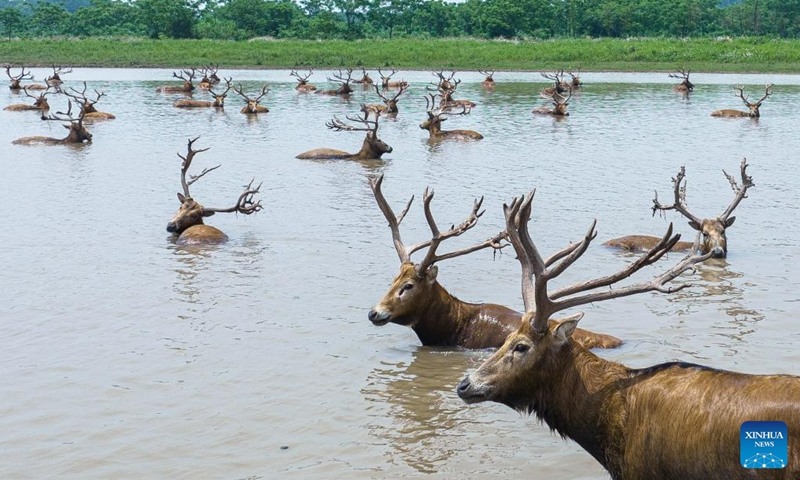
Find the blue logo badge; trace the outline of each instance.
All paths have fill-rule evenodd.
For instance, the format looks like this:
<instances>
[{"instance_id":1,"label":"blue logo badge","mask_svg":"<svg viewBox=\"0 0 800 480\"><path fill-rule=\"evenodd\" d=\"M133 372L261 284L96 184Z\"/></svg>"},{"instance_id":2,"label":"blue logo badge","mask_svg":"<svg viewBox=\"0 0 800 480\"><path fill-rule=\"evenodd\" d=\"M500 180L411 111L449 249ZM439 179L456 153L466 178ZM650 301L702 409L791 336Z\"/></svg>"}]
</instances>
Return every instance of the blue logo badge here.
<instances>
[{"instance_id":1,"label":"blue logo badge","mask_svg":"<svg viewBox=\"0 0 800 480\"><path fill-rule=\"evenodd\" d=\"M784 422L776 421L749 421L742 424L740 430L740 462L744 468L754 469L773 468L785 468L788 458L788 431L787 426Z\"/></svg>"}]
</instances>

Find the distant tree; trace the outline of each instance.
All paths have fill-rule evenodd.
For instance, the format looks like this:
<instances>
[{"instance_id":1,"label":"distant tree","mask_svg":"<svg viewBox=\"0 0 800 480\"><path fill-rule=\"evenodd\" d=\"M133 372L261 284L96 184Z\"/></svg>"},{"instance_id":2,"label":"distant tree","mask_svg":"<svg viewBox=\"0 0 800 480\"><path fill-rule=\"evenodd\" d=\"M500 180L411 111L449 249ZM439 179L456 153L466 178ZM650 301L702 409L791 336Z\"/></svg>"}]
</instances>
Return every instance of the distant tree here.
<instances>
[{"instance_id":1,"label":"distant tree","mask_svg":"<svg viewBox=\"0 0 800 480\"><path fill-rule=\"evenodd\" d=\"M262 36L281 36L292 27L293 23L303 17L303 13L299 6L290 0L231 0L217 8L214 16L221 21L233 23L237 35L247 38Z\"/></svg>"},{"instance_id":2,"label":"distant tree","mask_svg":"<svg viewBox=\"0 0 800 480\"><path fill-rule=\"evenodd\" d=\"M60 35L68 32L69 29L70 15L61 4L41 2L36 4L31 15L27 21L30 31L36 35L41 36L47 36Z\"/></svg>"},{"instance_id":3,"label":"distant tree","mask_svg":"<svg viewBox=\"0 0 800 480\"><path fill-rule=\"evenodd\" d=\"M75 34L87 36L116 35L144 35L145 31L137 8L132 4L124 2L111 0L91 0L91 5L77 10L73 15L73 30Z\"/></svg>"},{"instance_id":4,"label":"distant tree","mask_svg":"<svg viewBox=\"0 0 800 480\"><path fill-rule=\"evenodd\" d=\"M146 34L151 38L167 37L176 38L192 38L195 19L195 11L186 0L137 0L135 5L139 11Z\"/></svg>"},{"instance_id":5,"label":"distant tree","mask_svg":"<svg viewBox=\"0 0 800 480\"><path fill-rule=\"evenodd\" d=\"M24 17L21 11L15 7L7 7L0 10L0 31L2 34L10 39L15 35L20 35L24 29Z\"/></svg>"}]
</instances>

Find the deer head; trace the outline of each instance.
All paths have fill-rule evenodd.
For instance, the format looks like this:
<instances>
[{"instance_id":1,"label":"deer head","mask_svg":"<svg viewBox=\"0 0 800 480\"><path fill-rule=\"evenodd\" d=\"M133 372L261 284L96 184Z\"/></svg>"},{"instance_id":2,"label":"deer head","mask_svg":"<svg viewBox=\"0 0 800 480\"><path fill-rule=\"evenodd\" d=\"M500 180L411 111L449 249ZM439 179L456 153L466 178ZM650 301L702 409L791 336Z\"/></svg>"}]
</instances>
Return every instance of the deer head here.
<instances>
[{"instance_id":1,"label":"deer head","mask_svg":"<svg viewBox=\"0 0 800 480\"><path fill-rule=\"evenodd\" d=\"M482 365L459 384L456 392L467 403L495 401L516 409L529 412L536 407L543 409L546 402L558 401L548 397L547 390L553 379L562 377L574 367L573 350L583 348L571 342L571 336L584 313L577 313L555 321L552 328L547 321L557 312L595 302L653 291L668 293L683 289L690 285L667 286L669 282L707 257L689 255L674 266L650 281L609 288L643 268L660 260L680 238L680 234L672 235L672 224L656 246L621 270L610 275L548 291L548 282L559 276L582 256L596 236L595 221L582 239L544 259L540 254L528 231L532 200L534 192L527 196L516 198L508 205L503 205L506 222L506 233L522 267L522 293L526 312L518 331L510 335L503 346ZM542 403L532 406L538 397ZM535 410L541 419L542 412Z\"/></svg>"},{"instance_id":2,"label":"deer head","mask_svg":"<svg viewBox=\"0 0 800 480\"><path fill-rule=\"evenodd\" d=\"M50 109L50 107L46 97L46 95L53 92L49 87L45 90L41 92L38 96L33 96L28 92L27 88L23 87L23 90L26 95L34 100L33 106L44 111Z\"/></svg>"},{"instance_id":3,"label":"deer head","mask_svg":"<svg viewBox=\"0 0 800 480\"><path fill-rule=\"evenodd\" d=\"M363 131L367 133L361 150L356 156L360 158L371 159L379 158L385 153L391 153L393 148L381 140L377 135L379 114L374 115L374 120L370 120L370 113L365 104L361 104L361 109L363 116L356 117L346 116L346 118L352 122L361 123L361 127L347 124L335 116L331 121L326 122L326 126L331 129L337 131Z\"/></svg>"},{"instance_id":4,"label":"deer head","mask_svg":"<svg viewBox=\"0 0 800 480\"><path fill-rule=\"evenodd\" d=\"M568 89L566 97L562 94L552 89L549 92L546 88L540 92L540 96L545 99L552 100L554 108L550 113L557 116L569 116L569 112L567 112L568 102L572 95L572 89Z\"/></svg>"},{"instance_id":5,"label":"deer head","mask_svg":"<svg viewBox=\"0 0 800 480\"><path fill-rule=\"evenodd\" d=\"M689 81L689 77L691 70L678 69L676 74L669 74L669 78L675 78L683 81L678 85L683 88L680 88L688 92L693 90L694 84Z\"/></svg>"},{"instance_id":6,"label":"deer head","mask_svg":"<svg viewBox=\"0 0 800 480\"><path fill-rule=\"evenodd\" d=\"M576 89L581 87L583 85L582 81L580 77L581 73L581 67L579 66L577 70L577 74L573 73L572 71L568 71L567 74L570 75L571 79L570 85L572 89Z\"/></svg>"},{"instance_id":7,"label":"deer head","mask_svg":"<svg viewBox=\"0 0 800 480\"><path fill-rule=\"evenodd\" d=\"M225 78L225 82L226 86L225 90L221 93L216 93L213 88L209 88L209 93L214 97L213 105L214 107L223 108L224 106L224 102L228 92L230 91L232 83L232 77L228 78Z\"/></svg>"},{"instance_id":8,"label":"deer head","mask_svg":"<svg viewBox=\"0 0 800 480\"><path fill-rule=\"evenodd\" d=\"M386 75L382 72L381 68L379 66L378 71L378 72L381 78L381 82L382 86L384 89L389 88L390 84L390 81L391 77L397 73L396 69L392 68L392 72L390 74Z\"/></svg>"},{"instance_id":9,"label":"deer head","mask_svg":"<svg viewBox=\"0 0 800 480\"><path fill-rule=\"evenodd\" d=\"M97 112L95 105L105 94L98 91L99 90L94 90L96 96L93 101L86 96L87 85L85 81L83 83L83 89L80 91L71 87L67 90L56 89L60 92L74 100L81 108L82 114Z\"/></svg>"},{"instance_id":10,"label":"deer head","mask_svg":"<svg viewBox=\"0 0 800 480\"><path fill-rule=\"evenodd\" d=\"M373 84L373 80L366 71L364 67L361 67L362 73L362 78L354 82L367 85L371 85Z\"/></svg>"},{"instance_id":11,"label":"deer head","mask_svg":"<svg viewBox=\"0 0 800 480\"><path fill-rule=\"evenodd\" d=\"M432 94L426 95L426 111L428 116L427 120L421 123L419 128L430 131L432 135L441 131L441 124L452 116L468 115L471 110L465 105L461 105L455 110L447 106L444 99L437 101L438 95Z\"/></svg>"},{"instance_id":12,"label":"deer head","mask_svg":"<svg viewBox=\"0 0 800 480\"><path fill-rule=\"evenodd\" d=\"M311 75L313 74L313 70L309 70L308 72L305 76L301 75L294 69L292 69L290 73L290 76L292 76L296 78L298 83L298 86L304 86L308 84L308 81Z\"/></svg>"},{"instance_id":13,"label":"deer head","mask_svg":"<svg viewBox=\"0 0 800 480\"><path fill-rule=\"evenodd\" d=\"M241 194L233 207L225 208L210 208L204 207L192 197L189 191L189 187L205 175L220 167L221 165L205 169L198 175L192 175L187 182L186 174L196 154L207 151L209 148L194 150L193 145L200 137L188 140L187 153L185 157L178 152L178 157L182 159L181 178L183 193L178 193L177 197L181 203L179 210L168 224L166 228L168 232L179 234L192 226L203 224L203 219L218 213L240 213L246 215L258 212L262 209L261 201L254 202L254 196L259 192L261 184L253 188L253 180L245 187L245 191Z\"/></svg>"},{"instance_id":14,"label":"deer head","mask_svg":"<svg viewBox=\"0 0 800 480\"><path fill-rule=\"evenodd\" d=\"M193 79L195 78L197 69L195 68L187 69L183 69L179 72L173 72L173 77L184 81L184 85L181 87L185 91L192 91L196 88L193 84Z\"/></svg>"},{"instance_id":15,"label":"deer head","mask_svg":"<svg viewBox=\"0 0 800 480\"><path fill-rule=\"evenodd\" d=\"M210 65L206 67L206 72L207 79L212 86L220 83L221 81L220 77L217 74L219 67L218 65Z\"/></svg>"},{"instance_id":16,"label":"deer head","mask_svg":"<svg viewBox=\"0 0 800 480\"><path fill-rule=\"evenodd\" d=\"M700 251L704 254L709 253L716 258L724 258L727 254L727 244L726 229L734 224L736 217L730 216L742 199L746 198L747 189L754 186L751 176L746 174L747 163L744 158L740 165L740 170L742 185L738 184L735 178L723 170L724 174L730 183L735 195L733 200L726 210L719 217L702 220L689 211L686 202L686 192L685 167L681 167L680 173L672 179L674 187L674 203L670 205L664 205L659 202L656 191L652 213L674 210L680 213L689 220L689 225L698 232Z\"/></svg>"},{"instance_id":17,"label":"deer head","mask_svg":"<svg viewBox=\"0 0 800 480\"><path fill-rule=\"evenodd\" d=\"M564 80L564 73L563 68L554 73L546 73L542 72L541 75L543 77L554 82L553 89L559 93L563 93L570 89L570 84Z\"/></svg>"},{"instance_id":18,"label":"deer head","mask_svg":"<svg viewBox=\"0 0 800 480\"><path fill-rule=\"evenodd\" d=\"M42 117L43 120L66 122L70 123L63 125L69 131L68 136L60 141L61 143L74 144L90 143L92 139L92 135L86 129L83 124L84 117L86 113L83 109L83 105L79 102L79 108L80 112L77 119L72 116L72 100L68 100L68 112L57 112L46 117Z\"/></svg>"},{"instance_id":19,"label":"deer head","mask_svg":"<svg viewBox=\"0 0 800 480\"><path fill-rule=\"evenodd\" d=\"M243 93L241 83L237 87L233 87L234 91L242 97L246 102L246 103L241 112L246 114L265 113L269 112L268 108L260 105L261 98L269 92L267 85L264 85L260 91L258 97L249 97Z\"/></svg>"},{"instance_id":20,"label":"deer head","mask_svg":"<svg viewBox=\"0 0 800 480\"><path fill-rule=\"evenodd\" d=\"M336 83L340 83L342 85L337 89L336 93L340 95L348 95L353 92L353 91L350 85L352 78L353 69L346 69L344 72L340 69L338 73L333 75L333 78L327 77L330 82Z\"/></svg>"},{"instance_id":21,"label":"deer head","mask_svg":"<svg viewBox=\"0 0 800 480\"><path fill-rule=\"evenodd\" d=\"M484 82L493 83L496 81L493 78L495 71L482 70L478 70L479 73L485 76L485 78Z\"/></svg>"},{"instance_id":22,"label":"deer head","mask_svg":"<svg viewBox=\"0 0 800 480\"><path fill-rule=\"evenodd\" d=\"M401 263L400 271L383 297L367 316L374 325L384 325L390 322L406 326L412 326L419 309L430 306L438 270L436 262L464 255L486 248L502 249L504 245L500 242L506 237L504 231L480 243L460 250L437 254L438 247L445 240L459 236L473 228L483 214L481 208L483 197L475 200L471 211L466 220L444 232L440 231L431 211L431 204L435 192L427 187L423 195L423 206L426 219L431 232L431 239L408 246L403 243L399 229L400 224L408 212L414 199L413 195L399 216L395 215L380 189L384 178L382 175L374 179L370 178L370 185L377 203L388 223L392 234L393 242ZM427 248L425 256L421 262L415 264L410 258L413 253Z\"/></svg>"},{"instance_id":23,"label":"deer head","mask_svg":"<svg viewBox=\"0 0 800 480\"><path fill-rule=\"evenodd\" d=\"M407 91L408 87L407 85L401 86L399 91L391 98L384 96L381 90L377 85L373 85L377 94L378 94L385 104L387 108L385 113L394 114L398 113L397 101L401 95Z\"/></svg>"},{"instance_id":24,"label":"deer head","mask_svg":"<svg viewBox=\"0 0 800 480\"><path fill-rule=\"evenodd\" d=\"M62 83L62 80L60 76L61 75L73 72L71 68L65 69L60 66L53 65L52 67L53 71L53 75L46 78L45 82L49 85L57 85Z\"/></svg>"},{"instance_id":25,"label":"deer head","mask_svg":"<svg viewBox=\"0 0 800 480\"><path fill-rule=\"evenodd\" d=\"M749 116L752 118L756 118L760 117L759 109L762 103L765 99L771 95L771 90L772 84L767 84L765 88L765 94L758 101L750 103L743 93L743 86L733 86L736 93L736 96L740 97L745 104L749 110Z\"/></svg>"},{"instance_id":26,"label":"deer head","mask_svg":"<svg viewBox=\"0 0 800 480\"><path fill-rule=\"evenodd\" d=\"M18 90L22 88L21 81L26 80L33 80L34 76L30 72L26 72L24 66L21 67L21 71L19 75L12 75L10 69L11 71L11 65L6 65L5 70L11 82L9 86L10 90Z\"/></svg>"}]
</instances>

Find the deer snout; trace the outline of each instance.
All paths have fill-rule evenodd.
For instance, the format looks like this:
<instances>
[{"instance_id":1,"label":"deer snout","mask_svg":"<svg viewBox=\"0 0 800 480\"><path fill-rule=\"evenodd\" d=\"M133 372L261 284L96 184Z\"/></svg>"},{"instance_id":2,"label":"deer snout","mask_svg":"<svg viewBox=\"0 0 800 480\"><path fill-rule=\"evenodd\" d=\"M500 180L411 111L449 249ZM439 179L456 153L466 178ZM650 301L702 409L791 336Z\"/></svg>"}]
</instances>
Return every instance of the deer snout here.
<instances>
[{"instance_id":1,"label":"deer snout","mask_svg":"<svg viewBox=\"0 0 800 480\"><path fill-rule=\"evenodd\" d=\"M166 230L171 233L176 233L178 228L176 223L174 222L169 222L167 225Z\"/></svg>"},{"instance_id":2,"label":"deer snout","mask_svg":"<svg viewBox=\"0 0 800 480\"><path fill-rule=\"evenodd\" d=\"M379 326L384 325L389 322L390 316L388 312L380 312L375 309L371 309L368 314L368 318L374 325Z\"/></svg>"},{"instance_id":3,"label":"deer snout","mask_svg":"<svg viewBox=\"0 0 800 480\"><path fill-rule=\"evenodd\" d=\"M467 404L482 402L487 400L488 387L482 386L477 386L473 383L471 381L469 376L466 376L459 384L456 389L458 396Z\"/></svg>"},{"instance_id":4,"label":"deer snout","mask_svg":"<svg viewBox=\"0 0 800 480\"><path fill-rule=\"evenodd\" d=\"M725 251L722 247L718 246L712 250L712 257L717 258L723 258L727 255Z\"/></svg>"}]
</instances>

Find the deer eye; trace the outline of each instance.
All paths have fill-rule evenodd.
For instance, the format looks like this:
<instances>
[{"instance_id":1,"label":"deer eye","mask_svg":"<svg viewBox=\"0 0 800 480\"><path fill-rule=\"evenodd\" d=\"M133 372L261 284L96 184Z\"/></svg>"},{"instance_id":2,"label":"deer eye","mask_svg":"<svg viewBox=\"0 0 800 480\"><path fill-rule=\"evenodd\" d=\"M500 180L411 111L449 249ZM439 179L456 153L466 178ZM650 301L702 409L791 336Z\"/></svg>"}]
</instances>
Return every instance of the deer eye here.
<instances>
[{"instance_id":1,"label":"deer eye","mask_svg":"<svg viewBox=\"0 0 800 480\"><path fill-rule=\"evenodd\" d=\"M527 352L530 348L530 345L523 343L519 343L514 347L513 352L523 353Z\"/></svg>"},{"instance_id":2,"label":"deer eye","mask_svg":"<svg viewBox=\"0 0 800 480\"><path fill-rule=\"evenodd\" d=\"M401 296L405 293L409 291L414 287L414 283L405 283L400 289L397 296Z\"/></svg>"}]
</instances>

